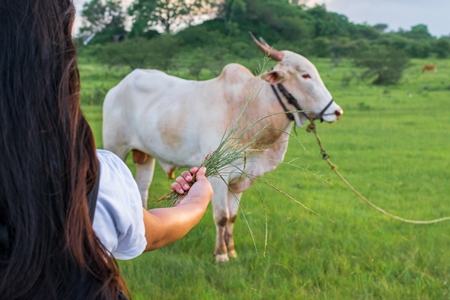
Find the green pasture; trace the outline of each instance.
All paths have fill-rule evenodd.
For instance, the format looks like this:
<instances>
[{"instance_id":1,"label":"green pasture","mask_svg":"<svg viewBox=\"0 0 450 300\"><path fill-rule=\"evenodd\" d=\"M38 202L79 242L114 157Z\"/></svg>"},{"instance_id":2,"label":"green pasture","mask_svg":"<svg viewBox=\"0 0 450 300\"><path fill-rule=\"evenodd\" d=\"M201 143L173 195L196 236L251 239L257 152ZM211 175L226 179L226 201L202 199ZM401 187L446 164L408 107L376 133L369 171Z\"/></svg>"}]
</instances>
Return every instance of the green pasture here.
<instances>
[{"instance_id":1,"label":"green pasture","mask_svg":"<svg viewBox=\"0 0 450 300\"><path fill-rule=\"evenodd\" d=\"M244 193L240 213L235 226L235 240L238 258L222 265L216 264L213 254L215 231L211 207L199 225L178 242L130 261L119 261L120 267L134 299L391 299L450 299L450 222L427 225L406 224L384 216L361 201L339 180L322 159L314 136L302 128L297 130L299 143L291 139L285 161L292 161L294 165L283 164ZM349 62L343 61L337 68L327 59L313 60L335 100L346 111L341 120L333 124L318 124L318 130L328 154L339 170L363 195L385 210L405 218L426 220L450 216L450 64L450 60L433 60L439 70L435 73L420 74L423 65L431 62L417 59L407 70L399 85L386 87L374 86L358 80ZM83 58L80 62L83 109L95 133L98 147L102 148L101 133L102 114L101 105L104 93L128 73L128 69L108 68L97 65ZM150 192L150 204L154 207L168 204L154 202L168 191L170 183L158 166ZM261 182L267 182L282 190L319 214L313 214ZM247 67L254 70L256 63ZM129 166L134 172L134 166L128 161Z\"/></svg>"}]
</instances>

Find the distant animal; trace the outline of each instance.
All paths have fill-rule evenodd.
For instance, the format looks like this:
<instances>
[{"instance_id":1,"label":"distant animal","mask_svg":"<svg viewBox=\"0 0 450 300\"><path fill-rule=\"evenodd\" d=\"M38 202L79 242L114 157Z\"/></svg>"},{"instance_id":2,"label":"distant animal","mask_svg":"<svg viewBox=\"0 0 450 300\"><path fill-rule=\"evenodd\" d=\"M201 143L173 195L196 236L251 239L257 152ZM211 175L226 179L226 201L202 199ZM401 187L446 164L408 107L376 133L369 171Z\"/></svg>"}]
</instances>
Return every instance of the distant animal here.
<instances>
[{"instance_id":1,"label":"distant animal","mask_svg":"<svg viewBox=\"0 0 450 300\"><path fill-rule=\"evenodd\" d=\"M191 81L168 75L160 71L137 69L133 71L107 93L103 107L103 138L104 148L116 153L124 161L130 151L136 166L135 178L140 190L144 208L147 204L148 190L154 174L155 162L157 160L170 179L174 177L174 171L181 167L199 166L208 154L216 149L222 138L247 102L248 115L240 121L244 127L266 116L271 116L257 122L247 133L244 142L266 125L264 133L259 135L257 143L261 146L266 146L265 151L254 153L248 153L246 161L237 161L222 174L223 179L213 177L209 178L215 193L212 201L213 213L216 226L216 243L214 252L217 262L224 262L237 255L234 247L233 228L242 194L253 183L255 179L272 170L283 160L287 148L292 119L299 128L307 122L307 114L312 113L315 118L330 122L338 120L343 114L341 107L334 102L330 93L325 86L315 66L305 57L290 51L278 51L270 47L261 37L259 41L251 35L256 46L265 54L279 63L273 68L257 78L241 64L230 64L225 66L220 76L207 81ZM256 86L258 91L253 94L254 100L248 101ZM249 177L243 176L241 172L244 168Z\"/></svg>"},{"instance_id":2,"label":"distant animal","mask_svg":"<svg viewBox=\"0 0 450 300\"><path fill-rule=\"evenodd\" d=\"M422 74L423 73L427 71L432 71L436 72L437 71L437 67L434 65L425 65L422 70Z\"/></svg>"}]
</instances>

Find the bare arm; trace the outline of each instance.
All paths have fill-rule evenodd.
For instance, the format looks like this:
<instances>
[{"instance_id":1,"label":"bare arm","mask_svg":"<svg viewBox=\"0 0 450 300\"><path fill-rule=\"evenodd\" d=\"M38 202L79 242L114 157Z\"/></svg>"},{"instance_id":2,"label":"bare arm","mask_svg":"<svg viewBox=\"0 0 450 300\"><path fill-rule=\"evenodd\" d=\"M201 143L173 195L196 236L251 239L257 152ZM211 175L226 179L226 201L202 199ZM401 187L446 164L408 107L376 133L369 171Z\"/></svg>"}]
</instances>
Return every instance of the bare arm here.
<instances>
[{"instance_id":1,"label":"bare arm","mask_svg":"<svg viewBox=\"0 0 450 300\"><path fill-rule=\"evenodd\" d=\"M173 242L185 236L202 218L213 195L213 191L211 186L205 175L206 169L193 167L190 171L183 172L171 186L171 190L181 194L188 193L182 200L173 207L167 208L160 208L148 210L143 209L145 232L147 243L145 251L155 250ZM192 181L192 175L196 174L196 181L190 188L188 183Z\"/></svg>"}]
</instances>

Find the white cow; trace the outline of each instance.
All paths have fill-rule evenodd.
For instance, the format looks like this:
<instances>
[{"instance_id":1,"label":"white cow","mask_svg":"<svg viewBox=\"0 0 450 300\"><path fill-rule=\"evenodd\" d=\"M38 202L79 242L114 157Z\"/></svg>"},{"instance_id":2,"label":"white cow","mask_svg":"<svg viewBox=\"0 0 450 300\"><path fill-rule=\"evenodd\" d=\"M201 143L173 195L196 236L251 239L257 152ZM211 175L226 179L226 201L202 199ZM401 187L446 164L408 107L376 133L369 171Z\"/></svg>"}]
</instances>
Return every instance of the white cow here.
<instances>
[{"instance_id":1,"label":"white cow","mask_svg":"<svg viewBox=\"0 0 450 300\"><path fill-rule=\"evenodd\" d=\"M133 151L133 159L137 169L135 177L140 190L144 208L147 204L148 191L153 175L156 160L158 161L169 177L174 178L173 172L179 167L199 166L207 155L216 149L224 135L243 108L244 104L248 102L247 115L240 120L242 126L247 126L256 120L269 116L256 124L247 134L247 138L254 137L253 133L266 126L265 133L257 136L259 146L265 148L264 152L249 153L245 165L245 170L250 177L241 176L241 172L232 166L223 174L230 188L219 178L210 178L214 191L212 203L217 232L215 249L216 261L223 262L236 255L232 233L242 192L250 186L253 180L274 169L283 160L287 147L292 118L300 128L307 120L306 114L311 112L318 118L328 122L335 122L344 112L332 99L317 70L311 62L301 55L288 51L278 51L271 48L263 39L257 40L251 35L256 45L278 63L273 69L258 77L253 76L249 70L238 64L230 64L225 67L219 77L205 81L193 81L177 78L156 70L134 70L107 93L103 108L103 138L104 148L110 150L125 160L129 152ZM239 162L238 168L244 168L243 162ZM296 113L282 113L288 110ZM299 113L299 108L306 113Z\"/></svg>"}]
</instances>

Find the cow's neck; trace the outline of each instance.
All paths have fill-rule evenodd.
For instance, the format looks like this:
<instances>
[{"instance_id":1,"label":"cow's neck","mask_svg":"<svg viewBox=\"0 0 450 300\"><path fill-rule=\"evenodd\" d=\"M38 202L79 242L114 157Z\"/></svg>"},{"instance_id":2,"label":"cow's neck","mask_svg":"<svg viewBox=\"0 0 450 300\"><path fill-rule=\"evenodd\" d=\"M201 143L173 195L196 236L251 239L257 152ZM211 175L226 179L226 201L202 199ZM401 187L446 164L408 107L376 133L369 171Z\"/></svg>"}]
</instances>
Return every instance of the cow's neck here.
<instances>
[{"instance_id":1,"label":"cow's neck","mask_svg":"<svg viewBox=\"0 0 450 300\"><path fill-rule=\"evenodd\" d=\"M244 135L245 142L253 141L256 136L256 146L264 147L278 141L280 136L289 128L290 121L286 116L282 108L274 95L269 83L257 78L253 78L247 85L251 91L251 100L247 97L244 101L248 101L247 108L243 113L242 124L246 124L246 131ZM249 124L254 124L253 126L249 127Z\"/></svg>"}]
</instances>

